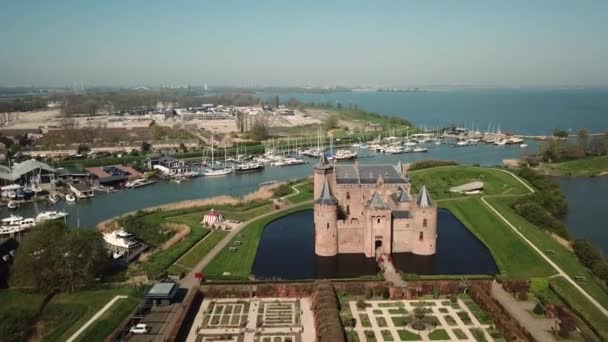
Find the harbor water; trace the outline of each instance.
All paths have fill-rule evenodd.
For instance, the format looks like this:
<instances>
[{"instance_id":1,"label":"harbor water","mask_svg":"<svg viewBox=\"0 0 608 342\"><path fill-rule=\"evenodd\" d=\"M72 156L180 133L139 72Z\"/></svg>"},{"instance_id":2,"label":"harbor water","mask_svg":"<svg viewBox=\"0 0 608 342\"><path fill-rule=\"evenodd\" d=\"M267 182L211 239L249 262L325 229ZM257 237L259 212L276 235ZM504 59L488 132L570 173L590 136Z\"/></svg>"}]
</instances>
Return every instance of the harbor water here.
<instances>
[{"instance_id":1,"label":"harbor water","mask_svg":"<svg viewBox=\"0 0 608 342\"><path fill-rule=\"evenodd\" d=\"M101 221L129 212L145 208L179 201L212 197L222 195L240 196L256 191L261 183L274 180L281 181L311 176L313 166L318 160L307 158L308 164L284 167L274 167L267 165L264 170L258 172L212 177L200 177L178 184L166 181L161 181L149 186L112 193L96 192L94 198L82 200L70 205L63 201L51 207L43 201L36 205L28 204L22 205L19 209L10 211L6 207L0 208L0 216L5 217L13 213L25 217L33 217L37 211L62 209L70 213L67 221L71 226L92 229ZM501 165L503 159L520 157L524 149L514 145L499 146L482 144L460 148L443 145L428 144L429 151L425 153L411 153L394 155L373 153L366 150L360 151L362 164L387 163L396 165L399 161L406 163L428 159L454 160L464 164L479 164L485 166ZM535 150L536 144L532 141L526 149Z\"/></svg>"}]
</instances>

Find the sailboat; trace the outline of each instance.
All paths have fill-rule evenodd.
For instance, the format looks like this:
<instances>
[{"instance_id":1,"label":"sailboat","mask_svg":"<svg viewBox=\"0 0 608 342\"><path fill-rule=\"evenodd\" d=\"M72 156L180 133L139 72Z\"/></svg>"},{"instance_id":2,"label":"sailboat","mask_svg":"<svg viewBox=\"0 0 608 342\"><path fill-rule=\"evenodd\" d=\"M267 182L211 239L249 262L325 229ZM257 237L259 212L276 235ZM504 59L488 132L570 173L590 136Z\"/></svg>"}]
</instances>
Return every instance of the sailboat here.
<instances>
[{"instance_id":1,"label":"sailboat","mask_svg":"<svg viewBox=\"0 0 608 342\"><path fill-rule=\"evenodd\" d=\"M229 174L233 172L232 168L228 168L225 166L226 158L226 151L224 148L224 166L221 168L217 169L213 168L215 167L214 152L214 136L212 136L211 143L211 164L210 168L204 170L202 174L205 176L218 176L225 175Z\"/></svg>"}]
</instances>

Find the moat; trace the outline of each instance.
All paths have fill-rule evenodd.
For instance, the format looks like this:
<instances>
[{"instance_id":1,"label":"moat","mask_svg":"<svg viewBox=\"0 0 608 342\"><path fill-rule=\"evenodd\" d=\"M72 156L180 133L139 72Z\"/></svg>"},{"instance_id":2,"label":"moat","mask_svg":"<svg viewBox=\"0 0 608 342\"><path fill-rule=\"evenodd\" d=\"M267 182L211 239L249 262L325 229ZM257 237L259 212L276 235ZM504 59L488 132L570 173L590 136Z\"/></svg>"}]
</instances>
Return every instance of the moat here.
<instances>
[{"instance_id":1,"label":"moat","mask_svg":"<svg viewBox=\"0 0 608 342\"><path fill-rule=\"evenodd\" d=\"M377 274L378 270L373 258L367 258L362 254L344 254L333 257L320 257L315 255L313 213L312 209L284 216L267 225L262 236L255 259L252 272L255 277L261 279L285 279L346 278ZM440 209L438 213L438 228L437 253L432 256L417 256L410 253L393 254L394 265L404 272L424 275L443 274L451 275L468 274L497 274L498 269L488 249L455 217L448 210Z\"/></svg>"}]
</instances>

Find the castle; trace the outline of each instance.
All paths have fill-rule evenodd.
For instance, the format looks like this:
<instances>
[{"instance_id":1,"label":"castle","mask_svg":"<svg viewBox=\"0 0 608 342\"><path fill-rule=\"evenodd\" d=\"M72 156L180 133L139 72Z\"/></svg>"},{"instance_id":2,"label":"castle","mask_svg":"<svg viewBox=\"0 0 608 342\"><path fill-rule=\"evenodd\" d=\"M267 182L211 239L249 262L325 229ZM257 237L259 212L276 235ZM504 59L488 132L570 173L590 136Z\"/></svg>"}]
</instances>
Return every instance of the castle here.
<instances>
[{"instance_id":1,"label":"castle","mask_svg":"<svg viewBox=\"0 0 608 342\"><path fill-rule=\"evenodd\" d=\"M358 161L353 164L330 164L324 155L314 169L314 197L315 253L320 256L332 256L349 253L364 253L366 257L374 257L379 254L404 253L409 252L419 255L433 255L436 251L437 229L437 208L424 185L416 198L412 198L410 191L411 184L402 165L359 165Z\"/></svg>"}]
</instances>

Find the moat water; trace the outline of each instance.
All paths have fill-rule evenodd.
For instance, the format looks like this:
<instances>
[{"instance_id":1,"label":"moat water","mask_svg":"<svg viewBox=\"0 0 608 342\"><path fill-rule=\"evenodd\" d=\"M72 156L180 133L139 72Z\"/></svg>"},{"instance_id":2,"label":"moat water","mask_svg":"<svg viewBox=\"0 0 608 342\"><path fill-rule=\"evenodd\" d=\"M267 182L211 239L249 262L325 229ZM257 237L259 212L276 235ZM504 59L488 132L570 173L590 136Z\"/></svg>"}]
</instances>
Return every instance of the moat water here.
<instances>
[{"instance_id":1,"label":"moat water","mask_svg":"<svg viewBox=\"0 0 608 342\"><path fill-rule=\"evenodd\" d=\"M313 210L308 210L288 215L272 222L266 226L259 245L252 271L255 277L261 279L287 279L346 278L377 274L378 270L373 258L367 258L362 254L351 254L332 257L319 257L314 254L314 237ZM498 269L488 249L455 217L447 210L440 209L438 215L438 230L437 253L433 256L419 256L408 253L393 254L394 265L399 269L407 273L415 273L423 275L442 274L456 275L461 274L497 274Z\"/></svg>"}]
</instances>

